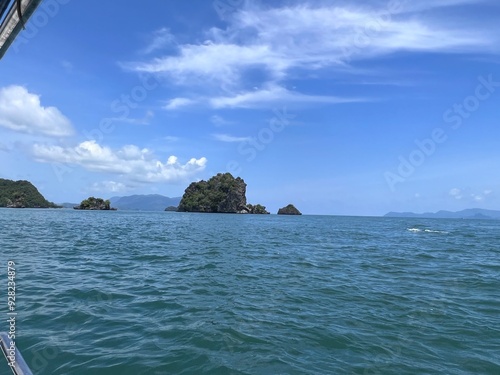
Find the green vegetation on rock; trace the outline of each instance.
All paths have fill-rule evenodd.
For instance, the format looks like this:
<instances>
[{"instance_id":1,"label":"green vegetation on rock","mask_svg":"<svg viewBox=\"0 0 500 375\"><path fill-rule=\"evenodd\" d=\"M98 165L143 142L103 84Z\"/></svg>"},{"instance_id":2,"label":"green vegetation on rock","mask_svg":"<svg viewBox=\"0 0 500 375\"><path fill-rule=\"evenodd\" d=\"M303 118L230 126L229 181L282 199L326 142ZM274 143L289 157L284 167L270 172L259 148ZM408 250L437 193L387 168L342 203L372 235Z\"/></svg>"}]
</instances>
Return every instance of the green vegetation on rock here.
<instances>
[{"instance_id":1,"label":"green vegetation on rock","mask_svg":"<svg viewBox=\"0 0 500 375\"><path fill-rule=\"evenodd\" d=\"M290 204L285 207L279 209L278 211L278 215L302 215L300 211L292 204Z\"/></svg>"},{"instance_id":2,"label":"green vegetation on rock","mask_svg":"<svg viewBox=\"0 0 500 375\"><path fill-rule=\"evenodd\" d=\"M245 213L254 214L269 214L271 213L266 210L266 207L259 204L253 205L249 204L248 203L244 209L245 211L245 208L247 212Z\"/></svg>"},{"instance_id":3,"label":"green vegetation on rock","mask_svg":"<svg viewBox=\"0 0 500 375\"><path fill-rule=\"evenodd\" d=\"M246 183L239 177L235 178L229 173L220 173L208 180L191 183L185 191L178 207L178 212L195 212L218 213L262 214L269 214L265 207L259 204L253 205L246 203Z\"/></svg>"},{"instance_id":4,"label":"green vegetation on rock","mask_svg":"<svg viewBox=\"0 0 500 375\"><path fill-rule=\"evenodd\" d=\"M116 210L115 208L111 208L110 205L110 201L108 200L104 200L101 198L89 197L81 202L79 206L75 206L74 209L81 210Z\"/></svg>"},{"instance_id":5,"label":"green vegetation on rock","mask_svg":"<svg viewBox=\"0 0 500 375\"><path fill-rule=\"evenodd\" d=\"M219 213L237 213L243 209L246 205L246 184L242 178L235 178L229 173L220 173L206 181L193 182L189 185L184 194L178 207L178 212L196 212Z\"/></svg>"},{"instance_id":6,"label":"green vegetation on rock","mask_svg":"<svg viewBox=\"0 0 500 375\"><path fill-rule=\"evenodd\" d=\"M0 179L0 207L19 208L60 208L57 205L46 200L33 184L28 181L22 180L18 181L14 181L6 179Z\"/></svg>"}]
</instances>

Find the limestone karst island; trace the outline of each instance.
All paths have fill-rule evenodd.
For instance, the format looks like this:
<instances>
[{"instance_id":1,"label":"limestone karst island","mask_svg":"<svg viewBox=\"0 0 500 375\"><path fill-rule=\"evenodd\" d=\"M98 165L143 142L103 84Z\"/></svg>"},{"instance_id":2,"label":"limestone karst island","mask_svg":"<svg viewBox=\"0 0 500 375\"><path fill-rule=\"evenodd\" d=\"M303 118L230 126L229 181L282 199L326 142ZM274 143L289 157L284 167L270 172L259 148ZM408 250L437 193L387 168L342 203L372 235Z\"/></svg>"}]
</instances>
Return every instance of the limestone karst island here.
<instances>
[{"instance_id":1,"label":"limestone karst island","mask_svg":"<svg viewBox=\"0 0 500 375\"><path fill-rule=\"evenodd\" d=\"M239 177L235 178L229 173L220 173L208 180L191 183L186 190L178 206L178 212L228 213L253 214L269 214L265 206L258 204L255 205L247 204L246 195L246 183Z\"/></svg>"},{"instance_id":2,"label":"limestone karst island","mask_svg":"<svg viewBox=\"0 0 500 375\"><path fill-rule=\"evenodd\" d=\"M302 215L302 213L292 204L288 204L287 206L279 209L278 211L278 215Z\"/></svg>"},{"instance_id":3,"label":"limestone karst island","mask_svg":"<svg viewBox=\"0 0 500 375\"><path fill-rule=\"evenodd\" d=\"M186 189L177 207L170 205L163 210L167 211L212 213L259 214L269 214L264 205L247 203L246 192L247 183L240 177L234 177L229 173L220 173L205 181L193 182ZM17 208L60 208L62 207L46 200L33 184L27 181L14 181L0 178L0 207ZM113 211L118 208L111 207L111 200L91 196L77 205L63 204L67 209L72 207L76 210L96 210ZM291 204L278 210L278 215L301 215L300 211ZM138 197L148 197L146 196L134 196ZM143 211L149 208L142 208Z\"/></svg>"},{"instance_id":4,"label":"limestone karst island","mask_svg":"<svg viewBox=\"0 0 500 375\"><path fill-rule=\"evenodd\" d=\"M246 194L246 184L243 179L239 177L235 178L229 173L220 173L208 180L191 183L185 191L177 210L179 212L227 213L250 214L269 214L265 206L258 204L254 205L247 203ZM278 215L301 215L300 211L291 204L278 210Z\"/></svg>"},{"instance_id":5,"label":"limestone karst island","mask_svg":"<svg viewBox=\"0 0 500 375\"><path fill-rule=\"evenodd\" d=\"M110 205L110 201L109 200L105 200L101 198L89 197L81 202L80 205L73 207L76 210L116 210L116 208L112 208Z\"/></svg>"},{"instance_id":6,"label":"limestone karst island","mask_svg":"<svg viewBox=\"0 0 500 375\"><path fill-rule=\"evenodd\" d=\"M17 208L58 208L59 206L54 203L47 201L37 189L35 186L28 181L23 180L15 181L4 179L0 179L0 207Z\"/></svg>"}]
</instances>

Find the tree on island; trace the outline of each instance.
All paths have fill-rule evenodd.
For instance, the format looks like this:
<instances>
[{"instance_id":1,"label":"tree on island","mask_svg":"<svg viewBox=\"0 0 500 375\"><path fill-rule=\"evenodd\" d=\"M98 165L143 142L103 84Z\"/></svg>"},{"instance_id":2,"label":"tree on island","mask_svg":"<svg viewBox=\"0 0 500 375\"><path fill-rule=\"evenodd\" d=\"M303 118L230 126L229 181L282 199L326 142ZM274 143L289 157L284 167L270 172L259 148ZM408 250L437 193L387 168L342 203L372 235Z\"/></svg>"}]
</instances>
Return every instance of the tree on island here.
<instances>
[{"instance_id":1,"label":"tree on island","mask_svg":"<svg viewBox=\"0 0 500 375\"><path fill-rule=\"evenodd\" d=\"M111 208L110 204L111 204L109 200L105 200L101 198L89 197L81 202L79 206L75 206L74 209L81 210L116 210L115 208Z\"/></svg>"},{"instance_id":2,"label":"tree on island","mask_svg":"<svg viewBox=\"0 0 500 375\"><path fill-rule=\"evenodd\" d=\"M267 211L265 206L258 204L254 205L250 204L247 204L245 208L250 214L269 214L271 213Z\"/></svg>"},{"instance_id":3,"label":"tree on island","mask_svg":"<svg viewBox=\"0 0 500 375\"><path fill-rule=\"evenodd\" d=\"M60 208L60 206L46 200L33 184L25 180L16 181L0 178L0 207L17 208Z\"/></svg>"},{"instance_id":4,"label":"tree on island","mask_svg":"<svg viewBox=\"0 0 500 375\"><path fill-rule=\"evenodd\" d=\"M238 213L246 204L246 183L239 177L235 179L230 173L220 173L206 181L193 182L189 185L184 194L178 207L178 212L196 212L219 213Z\"/></svg>"},{"instance_id":5,"label":"tree on island","mask_svg":"<svg viewBox=\"0 0 500 375\"><path fill-rule=\"evenodd\" d=\"M235 178L229 173L220 173L208 180L191 183L185 191L178 207L178 212L195 212L218 213L262 214L268 213L263 205L257 205L253 206L246 203L246 184L243 179L239 177Z\"/></svg>"}]
</instances>

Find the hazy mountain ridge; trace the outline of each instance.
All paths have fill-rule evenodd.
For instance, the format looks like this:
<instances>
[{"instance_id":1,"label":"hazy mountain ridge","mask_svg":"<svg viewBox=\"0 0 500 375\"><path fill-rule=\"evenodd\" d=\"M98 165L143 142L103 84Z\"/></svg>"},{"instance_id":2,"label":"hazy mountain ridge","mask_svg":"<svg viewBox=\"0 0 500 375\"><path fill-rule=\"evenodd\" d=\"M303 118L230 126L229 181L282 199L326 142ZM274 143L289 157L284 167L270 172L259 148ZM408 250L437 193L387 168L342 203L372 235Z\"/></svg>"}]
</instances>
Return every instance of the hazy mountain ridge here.
<instances>
[{"instance_id":1,"label":"hazy mountain ridge","mask_svg":"<svg viewBox=\"0 0 500 375\"><path fill-rule=\"evenodd\" d=\"M390 212L384 215L384 217L396 217L419 218L437 218L460 219L500 219L500 211L475 208L471 209L467 209L455 212L443 210L434 213L430 212L419 214L411 212Z\"/></svg>"},{"instance_id":2,"label":"hazy mountain ridge","mask_svg":"<svg viewBox=\"0 0 500 375\"><path fill-rule=\"evenodd\" d=\"M149 195L142 195L120 196L115 196L110 198L111 205L116 208L120 210L129 210L152 211L164 211L166 207L171 206L178 206L181 199L181 197L175 197L171 198L158 194L151 194Z\"/></svg>"},{"instance_id":3,"label":"hazy mountain ridge","mask_svg":"<svg viewBox=\"0 0 500 375\"><path fill-rule=\"evenodd\" d=\"M79 205L79 203L73 203L65 202L58 205L62 206L64 208L72 208L70 209L74 208L74 207Z\"/></svg>"}]
</instances>

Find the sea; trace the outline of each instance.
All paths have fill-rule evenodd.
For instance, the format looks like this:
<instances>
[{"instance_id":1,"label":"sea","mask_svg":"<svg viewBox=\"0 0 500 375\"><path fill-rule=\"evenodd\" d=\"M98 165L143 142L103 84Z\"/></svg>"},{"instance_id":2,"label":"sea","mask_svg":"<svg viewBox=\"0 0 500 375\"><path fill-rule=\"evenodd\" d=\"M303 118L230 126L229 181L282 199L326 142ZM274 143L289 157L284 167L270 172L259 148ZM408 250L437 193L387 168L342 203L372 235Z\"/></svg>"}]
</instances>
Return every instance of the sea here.
<instances>
[{"instance_id":1,"label":"sea","mask_svg":"<svg viewBox=\"0 0 500 375\"><path fill-rule=\"evenodd\" d=\"M117 211L79 211L63 209L0 209L0 315L0 331L9 331L7 293L9 261L15 265L15 343L35 375L246 374L458 374L500 374L500 221L368 217L247 215ZM0 374L11 374L2 357Z\"/></svg>"}]
</instances>

